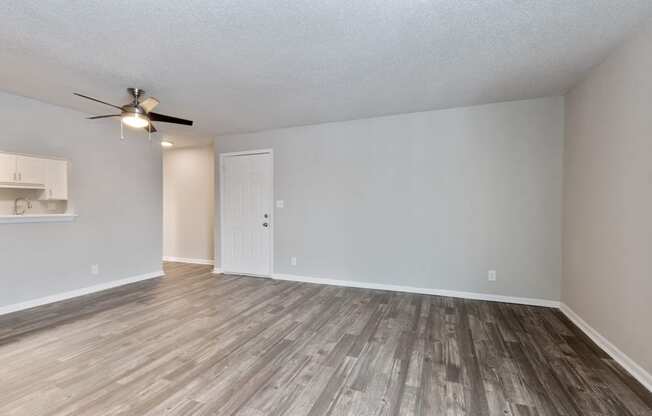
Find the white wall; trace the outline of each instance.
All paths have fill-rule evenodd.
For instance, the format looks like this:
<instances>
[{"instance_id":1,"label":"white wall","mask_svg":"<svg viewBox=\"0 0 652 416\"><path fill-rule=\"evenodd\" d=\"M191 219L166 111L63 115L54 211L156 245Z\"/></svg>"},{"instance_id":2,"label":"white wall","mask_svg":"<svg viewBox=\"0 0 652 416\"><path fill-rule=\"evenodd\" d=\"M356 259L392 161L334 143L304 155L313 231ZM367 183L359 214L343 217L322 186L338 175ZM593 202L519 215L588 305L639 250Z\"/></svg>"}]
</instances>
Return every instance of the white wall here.
<instances>
[{"instance_id":1,"label":"white wall","mask_svg":"<svg viewBox=\"0 0 652 416\"><path fill-rule=\"evenodd\" d=\"M285 208L275 211L275 272L306 276L557 300L560 296L561 262L561 213L564 104L562 97L548 98L317 125L219 137L216 141L216 153L273 147L275 160L275 199L285 201ZM498 270L498 282L487 282L488 269ZM290 256L298 257L297 267L290 266ZM219 240L216 246L216 260L219 256Z\"/></svg>"},{"instance_id":2,"label":"white wall","mask_svg":"<svg viewBox=\"0 0 652 416\"><path fill-rule=\"evenodd\" d=\"M181 259L205 262L212 262L214 249L214 227L215 175L214 148L210 146L181 148L172 150L165 150L163 154L163 179L164 247L164 255L166 259Z\"/></svg>"},{"instance_id":3,"label":"white wall","mask_svg":"<svg viewBox=\"0 0 652 416\"><path fill-rule=\"evenodd\" d=\"M591 326L646 370L652 384L652 299L652 20L644 30L615 52L567 95L565 164L563 301Z\"/></svg>"},{"instance_id":4,"label":"white wall","mask_svg":"<svg viewBox=\"0 0 652 416\"><path fill-rule=\"evenodd\" d=\"M161 156L158 142L149 143L145 134L129 133L134 138L123 142L119 140L119 125L116 120L88 121L87 115L26 98L0 93L0 149L7 151L61 157L71 160L70 197L80 218L71 223L0 224L0 307L161 270L161 222ZM100 275L90 275L91 264L100 264Z\"/></svg>"}]
</instances>

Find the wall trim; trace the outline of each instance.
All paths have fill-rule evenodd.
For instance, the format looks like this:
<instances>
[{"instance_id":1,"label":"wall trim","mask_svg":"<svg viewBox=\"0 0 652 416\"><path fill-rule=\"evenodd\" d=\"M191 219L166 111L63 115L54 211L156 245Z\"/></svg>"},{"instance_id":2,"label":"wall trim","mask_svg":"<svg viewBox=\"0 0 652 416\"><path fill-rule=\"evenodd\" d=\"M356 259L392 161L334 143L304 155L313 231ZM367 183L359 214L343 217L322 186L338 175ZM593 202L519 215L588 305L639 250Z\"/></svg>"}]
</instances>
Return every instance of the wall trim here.
<instances>
[{"instance_id":1,"label":"wall trim","mask_svg":"<svg viewBox=\"0 0 652 416\"><path fill-rule=\"evenodd\" d=\"M252 277L263 278L273 278L273 275L263 274L250 273L242 272L226 271L220 268L216 267L213 270L213 274L226 274L240 276Z\"/></svg>"},{"instance_id":2,"label":"wall trim","mask_svg":"<svg viewBox=\"0 0 652 416\"><path fill-rule=\"evenodd\" d=\"M280 280L340 286L381 290L422 294L479 300L547 307L556 308L560 307L560 302L552 300L507 296L472 292L456 291L428 288L421 288L408 286L384 284L356 281L311 277L287 274L275 274L271 277Z\"/></svg>"},{"instance_id":3,"label":"wall trim","mask_svg":"<svg viewBox=\"0 0 652 416\"><path fill-rule=\"evenodd\" d=\"M629 373L640 383L652 393L652 375L612 343L604 336L592 327L567 305L561 302L559 310L578 327L594 342Z\"/></svg>"},{"instance_id":4,"label":"wall trim","mask_svg":"<svg viewBox=\"0 0 652 416\"><path fill-rule=\"evenodd\" d=\"M45 213L43 214L34 214L12 215L0 215L0 224L30 223L43 223L66 222L73 222L79 216L73 213L57 214L49 214Z\"/></svg>"},{"instance_id":5,"label":"wall trim","mask_svg":"<svg viewBox=\"0 0 652 416\"><path fill-rule=\"evenodd\" d=\"M164 256L162 261L171 262L176 262L193 264L206 265L213 265L214 261L210 259L201 259L185 258L169 256Z\"/></svg>"},{"instance_id":6,"label":"wall trim","mask_svg":"<svg viewBox=\"0 0 652 416\"><path fill-rule=\"evenodd\" d=\"M0 315L7 314L65 300L85 295L94 293L113 288L154 278L165 276L164 271L158 271L117 280L57 294L0 307Z\"/></svg>"}]
</instances>

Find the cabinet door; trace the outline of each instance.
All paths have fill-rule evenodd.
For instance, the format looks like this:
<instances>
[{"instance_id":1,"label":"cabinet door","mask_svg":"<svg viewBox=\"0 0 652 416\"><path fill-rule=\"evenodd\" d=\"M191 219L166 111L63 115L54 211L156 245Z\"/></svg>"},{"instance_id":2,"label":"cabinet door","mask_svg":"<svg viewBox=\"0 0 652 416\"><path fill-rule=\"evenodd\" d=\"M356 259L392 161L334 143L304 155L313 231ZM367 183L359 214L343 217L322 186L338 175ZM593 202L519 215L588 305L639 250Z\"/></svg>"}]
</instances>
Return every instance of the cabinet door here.
<instances>
[{"instance_id":1,"label":"cabinet door","mask_svg":"<svg viewBox=\"0 0 652 416\"><path fill-rule=\"evenodd\" d=\"M47 170L46 191L47 199L54 200L68 200L68 162L63 160L47 160Z\"/></svg>"},{"instance_id":2,"label":"cabinet door","mask_svg":"<svg viewBox=\"0 0 652 416\"><path fill-rule=\"evenodd\" d=\"M41 185L45 185L47 160L43 159L25 156L16 156L16 163L19 183Z\"/></svg>"},{"instance_id":3,"label":"cabinet door","mask_svg":"<svg viewBox=\"0 0 652 416\"><path fill-rule=\"evenodd\" d=\"M16 156L14 155L0 153L0 182L5 183L15 183L16 163Z\"/></svg>"}]
</instances>

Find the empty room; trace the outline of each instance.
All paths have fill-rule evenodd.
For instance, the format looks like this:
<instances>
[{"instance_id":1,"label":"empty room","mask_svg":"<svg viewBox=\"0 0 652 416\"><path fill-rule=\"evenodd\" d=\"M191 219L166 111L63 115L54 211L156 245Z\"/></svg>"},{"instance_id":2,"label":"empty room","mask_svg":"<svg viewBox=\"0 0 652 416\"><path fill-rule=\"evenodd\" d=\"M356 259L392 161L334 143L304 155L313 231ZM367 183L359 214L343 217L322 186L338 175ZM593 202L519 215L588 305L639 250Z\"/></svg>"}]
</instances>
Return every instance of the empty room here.
<instances>
[{"instance_id":1,"label":"empty room","mask_svg":"<svg viewBox=\"0 0 652 416\"><path fill-rule=\"evenodd\" d=\"M66 1L0 1L0 416L344 416L652 416L652 3L648 0L576 0L226 1L220 0Z\"/></svg>"}]
</instances>

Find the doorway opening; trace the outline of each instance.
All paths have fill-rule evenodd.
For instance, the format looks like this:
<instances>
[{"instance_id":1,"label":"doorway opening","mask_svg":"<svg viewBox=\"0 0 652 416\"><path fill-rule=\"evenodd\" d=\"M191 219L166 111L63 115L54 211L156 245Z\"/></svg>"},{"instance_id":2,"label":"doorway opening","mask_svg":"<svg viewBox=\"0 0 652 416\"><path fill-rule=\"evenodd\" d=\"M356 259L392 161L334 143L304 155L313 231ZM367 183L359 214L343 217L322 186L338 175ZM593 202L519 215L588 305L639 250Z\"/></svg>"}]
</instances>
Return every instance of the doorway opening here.
<instances>
[{"instance_id":1,"label":"doorway opening","mask_svg":"<svg viewBox=\"0 0 652 416\"><path fill-rule=\"evenodd\" d=\"M215 152L213 144L200 146L166 148L163 153L163 261L210 265L214 265L215 215Z\"/></svg>"}]
</instances>

